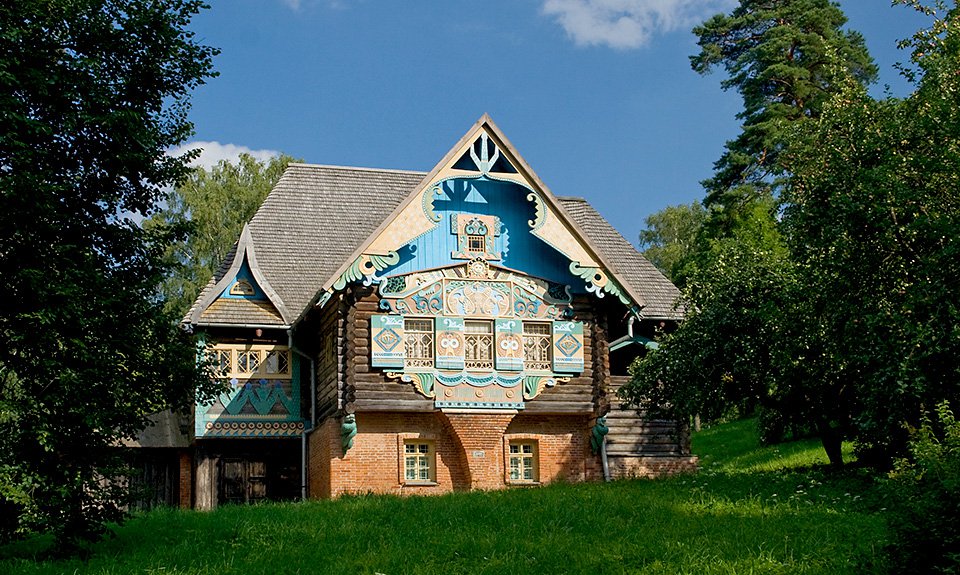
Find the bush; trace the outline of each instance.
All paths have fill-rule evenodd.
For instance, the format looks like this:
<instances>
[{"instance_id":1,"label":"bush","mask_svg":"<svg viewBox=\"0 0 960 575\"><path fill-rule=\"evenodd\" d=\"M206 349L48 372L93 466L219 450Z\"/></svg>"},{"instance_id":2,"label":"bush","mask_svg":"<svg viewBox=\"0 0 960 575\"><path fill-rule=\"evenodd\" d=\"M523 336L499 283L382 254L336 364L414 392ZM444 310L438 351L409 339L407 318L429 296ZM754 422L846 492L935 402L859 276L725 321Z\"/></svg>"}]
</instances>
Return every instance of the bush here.
<instances>
[{"instance_id":1,"label":"bush","mask_svg":"<svg viewBox=\"0 0 960 575\"><path fill-rule=\"evenodd\" d=\"M910 458L898 461L892 474L892 498L895 503L889 519L893 542L887 547L891 573L960 573L960 525L957 520L960 515L960 424L956 420L947 401L936 406L937 418L934 422L928 417L914 434L910 446Z\"/></svg>"}]
</instances>

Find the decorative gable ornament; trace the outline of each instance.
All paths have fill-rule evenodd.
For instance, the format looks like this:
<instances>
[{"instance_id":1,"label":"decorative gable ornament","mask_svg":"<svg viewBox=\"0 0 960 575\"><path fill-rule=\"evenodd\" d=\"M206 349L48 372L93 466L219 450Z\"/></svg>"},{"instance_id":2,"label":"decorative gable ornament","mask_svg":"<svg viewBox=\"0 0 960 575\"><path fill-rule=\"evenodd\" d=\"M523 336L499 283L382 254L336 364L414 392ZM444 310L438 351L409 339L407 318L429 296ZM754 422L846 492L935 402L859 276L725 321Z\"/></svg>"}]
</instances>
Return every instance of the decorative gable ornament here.
<instances>
[{"instance_id":1,"label":"decorative gable ornament","mask_svg":"<svg viewBox=\"0 0 960 575\"><path fill-rule=\"evenodd\" d=\"M351 282L363 282L365 286L379 281L404 264L401 252L438 228L453 204L464 206L458 213L449 216L451 232L456 236L456 247L450 253L451 259L498 261L508 256L504 249L496 247L504 242L502 221L489 213L491 199L477 189L481 184L512 185L521 191L531 211L524 231L551 247L567 261L567 273L584 282L582 289L600 298L610 294L635 311L645 306L643 299L623 282L617 280L611 268L561 206L559 202L520 157L488 116L484 115L394 212L358 249L351 258L325 285L329 293L341 289ZM462 192L452 184L463 184ZM471 181L476 185L464 187Z\"/></svg>"}]
</instances>

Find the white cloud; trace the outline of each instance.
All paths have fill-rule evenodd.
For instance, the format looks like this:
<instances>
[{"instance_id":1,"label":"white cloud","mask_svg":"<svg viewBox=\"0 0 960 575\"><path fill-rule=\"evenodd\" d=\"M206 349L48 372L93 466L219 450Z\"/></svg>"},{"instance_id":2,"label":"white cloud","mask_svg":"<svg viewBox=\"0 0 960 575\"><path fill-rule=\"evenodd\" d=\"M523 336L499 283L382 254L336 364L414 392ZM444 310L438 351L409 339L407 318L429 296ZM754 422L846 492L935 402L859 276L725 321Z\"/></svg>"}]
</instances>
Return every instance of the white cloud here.
<instances>
[{"instance_id":1,"label":"white cloud","mask_svg":"<svg viewBox=\"0 0 960 575\"><path fill-rule=\"evenodd\" d=\"M233 144L222 144L218 142L195 141L187 143L172 149L168 152L172 156L179 156L190 150L198 148L202 150L198 158L189 164L193 167L202 167L208 170L222 160L227 160L232 163L237 163L240 153L245 153L262 162L267 162L271 158L279 156L281 152L273 150L253 150L247 147Z\"/></svg>"},{"instance_id":2,"label":"white cloud","mask_svg":"<svg viewBox=\"0 0 960 575\"><path fill-rule=\"evenodd\" d=\"M690 28L713 14L726 10L737 2L731 0L543 0L542 13L553 17L564 29L577 45L606 45L616 49L638 48L647 44L654 35Z\"/></svg>"},{"instance_id":3,"label":"white cloud","mask_svg":"<svg viewBox=\"0 0 960 575\"><path fill-rule=\"evenodd\" d=\"M281 0L281 4L282 3L290 8L295 11L299 10L301 6L301 0Z\"/></svg>"}]
</instances>

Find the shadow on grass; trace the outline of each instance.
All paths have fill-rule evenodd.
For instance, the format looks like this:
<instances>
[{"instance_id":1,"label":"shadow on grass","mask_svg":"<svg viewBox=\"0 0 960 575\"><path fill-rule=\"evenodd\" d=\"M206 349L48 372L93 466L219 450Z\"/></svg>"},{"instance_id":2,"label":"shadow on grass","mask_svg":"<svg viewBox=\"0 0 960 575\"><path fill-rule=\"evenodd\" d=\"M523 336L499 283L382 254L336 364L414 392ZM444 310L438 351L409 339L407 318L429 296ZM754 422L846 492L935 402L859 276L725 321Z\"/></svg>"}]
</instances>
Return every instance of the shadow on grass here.
<instances>
[{"instance_id":1,"label":"shadow on grass","mask_svg":"<svg viewBox=\"0 0 960 575\"><path fill-rule=\"evenodd\" d=\"M868 501L874 489L871 476L859 471L832 473L810 464L809 446L780 446L799 458L781 456L749 439L743 423L695 437L695 447L704 446L701 472L659 480L627 480L606 484L557 484L531 489L462 493L430 497L354 496L331 501L227 507L208 513L161 509L136 517L117 529L118 537L95 544L90 561L36 561L36 541L24 542L0 550L0 572L14 575L57 573L98 574L133 573L416 573L802 573L818 574L870 572L877 568L886 533L883 518ZM776 471L761 469L781 465Z\"/></svg>"}]
</instances>

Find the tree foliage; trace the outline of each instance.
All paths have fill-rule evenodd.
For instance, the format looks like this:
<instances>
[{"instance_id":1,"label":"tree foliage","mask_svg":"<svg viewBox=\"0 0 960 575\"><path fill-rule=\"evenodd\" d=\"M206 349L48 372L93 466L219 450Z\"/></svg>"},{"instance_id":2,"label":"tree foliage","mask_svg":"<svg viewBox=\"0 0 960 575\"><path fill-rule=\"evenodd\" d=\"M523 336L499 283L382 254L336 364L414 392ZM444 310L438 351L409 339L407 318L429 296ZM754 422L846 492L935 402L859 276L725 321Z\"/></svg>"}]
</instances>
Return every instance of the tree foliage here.
<instances>
[{"instance_id":1,"label":"tree foliage","mask_svg":"<svg viewBox=\"0 0 960 575\"><path fill-rule=\"evenodd\" d=\"M173 269L161 287L169 311L181 318L186 313L202 289L224 261L240 234L245 223L250 220L293 158L285 155L271 158L266 162L259 161L248 154L241 154L236 164L223 160L211 169L196 168L184 182L176 187L167 199L167 208L147 221L145 227L185 225L189 230L186 238L169 246L165 255Z\"/></svg>"},{"instance_id":2,"label":"tree foliage","mask_svg":"<svg viewBox=\"0 0 960 575\"><path fill-rule=\"evenodd\" d=\"M960 24L955 20L957 12L941 4L935 24L909 41L919 83L915 92L907 99L876 101L854 87L832 102L822 119L790 152L791 167L796 174L788 189L784 222L796 258L807 272L809 298L816 303L833 337L845 343L836 349L831 367L857 396L854 421L861 452L886 460L905 451L908 437L903 423L917 427L922 410L945 400L957 401L960 390L960 269L960 83Z\"/></svg>"},{"instance_id":3,"label":"tree foliage","mask_svg":"<svg viewBox=\"0 0 960 575\"><path fill-rule=\"evenodd\" d=\"M778 217L772 221L785 251L730 246L723 236L711 241L713 259L701 266L685 292L689 313L684 325L662 343L661 349L636 365L631 396L641 404L673 414L710 413L730 404L748 403L769 408L786 422L818 430L833 463L839 463L839 440L844 437L855 438L862 459L884 465L907 450L906 424L916 427L925 408L944 400L956 401L960 392L960 319L958 312L960 207L960 37L955 8L938 2L927 12L937 16L931 28L918 33L910 42L917 89L909 98L873 100L855 74L835 83L835 94L822 104L818 117L789 126L777 155L784 177Z\"/></svg>"},{"instance_id":4,"label":"tree foliage","mask_svg":"<svg viewBox=\"0 0 960 575\"><path fill-rule=\"evenodd\" d=\"M0 491L0 540L17 530L38 529L54 531L62 544L102 532L104 522L121 518L123 482L112 481L122 470L121 440L142 430L150 413L188 405L211 384L197 368L195 344L180 334L155 295L163 275L162 256L178 230L162 226L145 231L133 219L148 215L166 187L187 175L185 160L167 156L165 151L190 135L188 94L211 75L212 49L197 43L185 27L203 5L193 0L138 1L130 0L20 0L0 6Z\"/></svg>"},{"instance_id":5,"label":"tree foliage","mask_svg":"<svg viewBox=\"0 0 960 575\"><path fill-rule=\"evenodd\" d=\"M960 569L960 528L957 524L957 518L960 514L960 423L956 420L948 401L936 405L936 418L925 416L919 429L912 434L909 446L909 456L898 460L891 481L887 485L892 506L890 525L892 535L886 549L891 573L957 573Z\"/></svg>"},{"instance_id":6,"label":"tree foliage","mask_svg":"<svg viewBox=\"0 0 960 575\"><path fill-rule=\"evenodd\" d=\"M689 271L685 269L689 264L701 228L706 215L705 211L699 202L668 207L647 217L645 221L646 228L640 232L640 246L643 250L643 255L679 287L683 287Z\"/></svg>"},{"instance_id":7,"label":"tree foliage","mask_svg":"<svg viewBox=\"0 0 960 575\"><path fill-rule=\"evenodd\" d=\"M706 190L705 206L731 208L744 201L767 195L772 191L772 179L784 173L778 160L786 131L793 122L819 117L822 107L840 87L851 78L866 86L875 79L877 71L859 33L843 30L846 18L838 6L829 0L743 0L730 14L719 14L694 29L701 51L690 59L693 69L702 74L722 66L728 77L720 83L724 89L736 89L743 97L744 109L737 117L743 121L741 134L726 144L726 150L716 163L714 176L703 183Z\"/></svg>"}]
</instances>

